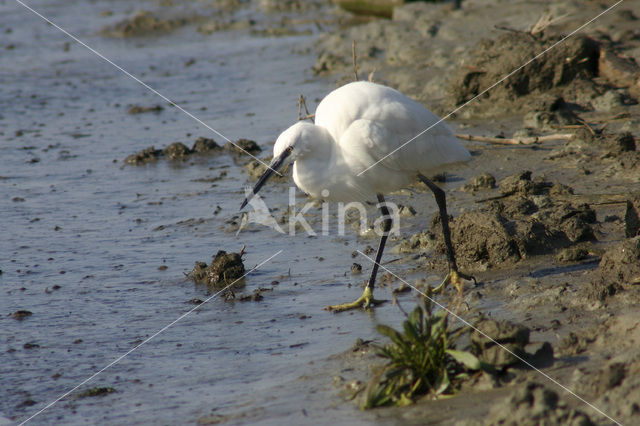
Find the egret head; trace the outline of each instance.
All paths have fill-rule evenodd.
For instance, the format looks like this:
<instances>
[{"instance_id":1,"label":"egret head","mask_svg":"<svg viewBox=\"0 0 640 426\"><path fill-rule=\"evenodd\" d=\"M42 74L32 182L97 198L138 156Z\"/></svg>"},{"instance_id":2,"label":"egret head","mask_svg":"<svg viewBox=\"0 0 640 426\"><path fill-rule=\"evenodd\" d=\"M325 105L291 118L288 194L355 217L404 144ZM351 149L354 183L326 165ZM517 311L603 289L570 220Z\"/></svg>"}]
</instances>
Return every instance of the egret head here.
<instances>
[{"instance_id":1,"label":"egret head","mask_svg":"<svg viewBox=\"0 0 640 426\"><path fill-rule=\"evenodd\" d=\"M268 167L256 183L251 194L245 198L240 209L244 208L249 201L262 187L272 175L296 160L304 151L304 146L305 134L310 131L316 126L310 123L299 121L280 134L274 145L274 155L272 160Z\"/></svg>"}]
</instances>

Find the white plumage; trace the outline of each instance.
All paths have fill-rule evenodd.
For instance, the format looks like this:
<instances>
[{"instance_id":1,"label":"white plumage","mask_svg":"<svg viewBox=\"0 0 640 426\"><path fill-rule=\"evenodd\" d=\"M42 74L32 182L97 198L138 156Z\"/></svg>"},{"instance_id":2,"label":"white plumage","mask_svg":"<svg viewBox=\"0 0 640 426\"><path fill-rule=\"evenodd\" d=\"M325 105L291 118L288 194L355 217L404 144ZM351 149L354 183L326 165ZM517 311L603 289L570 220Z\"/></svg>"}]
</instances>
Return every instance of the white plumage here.
<instances>
[{"instance_id":1,"label":"white plumage","mask_svg":"<svg viewBox=\"0 0 640 426\"><path fill-rule=\"evenodd\" d=\"M427 176L450 164L470 160L470 154L457 140L446 124L442 122L434 125L440 119L421 105L395 90L375 83L361 81L345 85L328 94L317 107L314 124L303 122L296 123L279 136L274 147L274 158L278 158L287 148L293 148L287 160L294 162L293 177L296 184L300 189L314 197L335 201L369 200L379 193L383 194L405 187L416 179L417 172ZM400 148L405 143L431 126L429 130ZM387 155L400 147L394 154Z\"/></svg>"},{"instance_id":2,"label":"white plumage","mask_svg":"<svg viewBox=\"0 0 640 426\"><path fill-rule=\"evenodd\" d=\"M346 202L377 199L384 221L382 234L369 280L361 297L350 303L328 306L328 310L339 311L376 305L381 302L373 299L373 290L379 264L392 223L383 195L404 187L416 180L424 182L434 194L439 210L449 265L449 273L437 290L441 290L451 281L462 292L460 278L471 279L458 271L450 235L445 192L425 176L440 170L451 164L470 160L470 154L457 140L449 128L439 118L422 106L394 89L369 82L354 82L335 90L325 97L317 107L314 124L307 122L299 122L290 127L279 136L274 146L274 159L242 204L241 210L261 188L273 173L293 161L293 179L299 188L313 197Z\"/></svg>"}]
</instances>

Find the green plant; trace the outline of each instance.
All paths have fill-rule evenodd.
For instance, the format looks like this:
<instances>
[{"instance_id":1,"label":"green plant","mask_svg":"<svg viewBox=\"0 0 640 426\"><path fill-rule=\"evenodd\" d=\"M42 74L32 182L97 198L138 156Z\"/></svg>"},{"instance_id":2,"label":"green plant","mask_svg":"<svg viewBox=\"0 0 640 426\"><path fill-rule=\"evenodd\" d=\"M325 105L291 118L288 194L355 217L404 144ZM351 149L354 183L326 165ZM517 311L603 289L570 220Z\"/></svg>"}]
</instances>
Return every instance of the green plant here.
<instances>
[{"instance_id":1,"label":"green plant","mask_svg":"<svg viewBox=\"0 0 640 426\"><path fill-rule=\"evenodd\" d=\"M377 347L378 355L389 361L378 374L366 386L361 408L366 409L388 405L410 405L417 396L431 393L436 397L453 392L455 385L468 376L468 372L483 369L491 372L492 367L482 362L471 353L455 349L454 343L467 329L450 330L448 324L448 314L442 310L434 314L429 303L425 303L425 307L418 305L403 323L403 333L385 325L376 326L379 332L390 339L391 343Z\"/></svg>"}]
</instances>

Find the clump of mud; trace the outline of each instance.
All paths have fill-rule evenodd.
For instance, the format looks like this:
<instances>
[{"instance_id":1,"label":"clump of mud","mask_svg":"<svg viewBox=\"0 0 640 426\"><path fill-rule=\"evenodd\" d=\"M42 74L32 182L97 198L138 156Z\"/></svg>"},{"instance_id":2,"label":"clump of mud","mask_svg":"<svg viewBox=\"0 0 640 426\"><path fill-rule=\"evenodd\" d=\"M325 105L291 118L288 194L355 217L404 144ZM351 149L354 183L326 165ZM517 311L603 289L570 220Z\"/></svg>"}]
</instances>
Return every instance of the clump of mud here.
<instances>
[{"instance_id":1,"label":"clump of mud","mask_svg":"<svg viewBox=\"0 0 640 426\"><path fill-rule=\"evenodd\" d=\"M530 171L503 178L499 185L500 196L491 198L484 207L461 214L450 222L452 239L455 246L457 260L460 266L470 270L480 270L500 266L508 266L532 256L552 253L559 249L596 240L593 227L596 222L596 214L588 204L574 204L569 201L573 190L565 185L551 183L539 177L532 180ZM446 253L438 214L432 221L429 231L417 234L400 244L399 251L414 251L424 249L432 249L440 253Z\"/></svg>"},{"instance_id":2,"label":"clump of mud","mask_svg":"<svg viewBox=\"0 0 640 426\"><path fill-rule=\"evenodd\" d=\"M530 382L507 398L492 407L484 423L486 425L524 425L557 424L566 424L586 426L594 424L587 415L577 410L569 408L559 397L557 393L537 383Z\"/></svg>"},{"instance_id":3,"label":"clump of mud","mask_svg":"<svg viewBox=\"0 0 640 426\"><path fill-rule=\"evenodd\" d=\"M255 141L247 139L239 139L234 143L228 142L224 145L224 149L232 153L245 155L248 153L254 155L260 153L262 150L258 144Z\"/></svg>"},{"instance_id":4,"label":"clump of mud","mask_svg":"<svg viewBox=\"0 0 640 426\"><path fill-rule=\"evenodd\" d=\"M638 402L640 397L640 362L636 352L632 355L626 354L619 354L607 361L593 374L574 374L580 393L598 398L593 403L609 415L624 424L636 424L640 410L640 406ZM622 340L627 337L619 336Z\"/></svg>"},{"instance_id":5,"label":"clump of mud","mask_svg":"<svg viewBox=\"0 0 640 426\"><path fill-rule=\"evenodd\" d=\"M12 315L13 318L18 320L22 320L32 315L32 312L27 310L17 310L19 311L15 311Z\"/></svg>"},{"instance_id":6,"label":"clump of mud","mask_svg":"<svg viewBox=\"0 0 640 426\"><path fill-rule=\"evenodd\" d=\"M93 387L79 393L75 396L78 398L94 397L107 395L116 391L113 387Z\"/></svg>"},{"instance_id":7,"label":"clump of mud","mask_svg":"<svg viewBox=\"0 0 640 426\"><path fill-rule=\"evenodd\" d=\"M468 184L465 185L459 190L472 193L476 191L484 190L488 189L492 189L496 187L496 180L494 176L488 173L484 173L470 179Z\"/></svg>"},{"instance_id":8,"label":"clump of mud","mask_svg":"<svg viewBox=\"0 0 640 426\"><path fill-rule=\"evenodd\" d=\"M391 20L378 19L321 36L317 45L318 58L313 70L317 74L338 74L342 83L353 80L351 41L357 41L357 62L360 75L365 77L370 72L374 79L392 86L426 104L440 116L473 99L455 114L465 118L497 117L519 113L544 112L539 119L541 127L577 124L576 113L586 111L612 111L635 103L640 96L639 66L633 58L637 51L637 31L631 28L634 20L628 20L618 31L626 31L629 35L621 39L594 28L586 34L575 34L563 40L575 27L574 22L554 11L555 22L550 25L538 25L550 7L546 5L493 2L464 4L457 12L444 2L408 2L394 8ZM575 4L563 4L565 17L590 16L594 11ZM515 28L481 25L484 20L491 21L504 14ZM551 99L560 98L566 102L546 105L539 100L545 96Z\"/></svg>"},{"instance_id":9,"label":"clump of mud","mask_svg":"<svg viewBox=\"0 0 640 426\"><path fill-rule=\"evenodd\" d=\"M640 197L631 200L627 200L625 216L625 236L628 238L632 238L636 236L640 235Z\"/></svg>"},{"instance_id":10,"label":"clump of mud","mask_svg":"<svg viewBox=\"0 0 640 426\"><path fill-rule=\"evenodd\" d=\"M164 110L164 107L160 105L148 106L132 105L127 112L132 115L147 113L152 112L158 113Z\"/></svg>"},{"instance_id":11,"label":"clump of mud","mask_svg":"<svg viewBox=\"0 0 640 426\"><path fill-rule=\"evenodd\" d=\"M262 158L261 161L253 160L250 161L245 164L244 167L248 174L251 180L257 180L265 172L273 157L269 155L268 157ZM274 182L285 182L289 181L288 170L288 165L287 168L280 170L280 174L274 173L270 179Z\"/></svg>"},{"instance_id":12,"label":"clump of mud","mask_svg":"<svg viewBox=\"0 0 640 426\"><path fill-rule=\"evenodd\" d=\"M166 158L170 160L185 160L193 155L207 155L224 151L225 150L234 154L247 154L237 147L239 147L252 154L259 153L261 149L256 142L245 139L239 139L235 145L229 142L222 147L217 144L213 139L201 137L196 140L191 149L179 141L171 144L164 149L156 149L152 146L145 149L135 154L130 155L124 159L125 164L140 165L156 161L162 158Z\"/></svg>"},{"instance_id":13,"label":"clump of mud","mask_svg":"<svg viewBox=\"0 0 640 426\"><path fill-rule=\"evenodd\" d=\"M104 27L101 31L102 36L123 38L155 35L164 33L168 33L187 24L188 20L183 18L177 19L164 19L159 17L148 11L140 10L131 17L123 20L115 24Z\"/></svg>"},{"instance_id":14,"label":"clump of mud","mask_svg":"<svg viewBox=\"0 0 640 426\"><path fill-rule=\"evenodd\" d=\"M525 67L518 69L522 65L560 40L561 36L542 37L523 32L503 34L494 40L481 40L472 51L470 58L452 78L451 90L449 92L449 102L453 105L460 105L470 100L508 75L514 70L519 69L502 83L498 84L467 108L473 109L475 114L496 115L495 106L499 104L500 114L505 110L518 111L529 108L531 103L526 101L526 97L531 96L533 100L543 93L558 89L558 94L562 94L562 88L578 79L591 83L593 77L597 75L599 52L598 44L593 40L583 35L576 35L557 45L541 57L530 63Z\"/></svg>"},{"instance_id":15,"label":"clump of mud","mask_svg":"<svg viewBox=\"0 0 640 426\"><path fill-rule=\"evenodd\" d=\"M601 260L591 285L587 287L587 294L591 299L602 300L623 290L627 290L640 285L640 236L639 236L622 241L606 251Z\"/></svg>"},{"instance_id":16,"label":"clump of mud","mask_svg":"<svg viewBox=\"0 0 640 426\"><path fill-rule=\"evenodd\" d=\"M476 327L470 336L472 345L472 351L482 360L498 368L501 368L515 364L520 361L516 356L522 357L526 356L525 350L525 346L529 344L529 337L530 331L526 326L505 321L497 321L490 319L484 319L473 325ZM510 352L507 351L497 343L507 348Z\"/></svg>"},{"instance_id":17,"label":"clump of mud","mask_svg":"<svg viewBox=\"0 0 640 426\"><path fill-rule=\"evenodd\" d=\"M245 271L244 265L242 261L242 255L239 253L229 253L219 250L209 266L205 262L197 261L192 271L187 276L192 279L198 284L206 284L211 286L218 287L228 284L240 278L244 275Z\"/></svg>"}]
</instances>

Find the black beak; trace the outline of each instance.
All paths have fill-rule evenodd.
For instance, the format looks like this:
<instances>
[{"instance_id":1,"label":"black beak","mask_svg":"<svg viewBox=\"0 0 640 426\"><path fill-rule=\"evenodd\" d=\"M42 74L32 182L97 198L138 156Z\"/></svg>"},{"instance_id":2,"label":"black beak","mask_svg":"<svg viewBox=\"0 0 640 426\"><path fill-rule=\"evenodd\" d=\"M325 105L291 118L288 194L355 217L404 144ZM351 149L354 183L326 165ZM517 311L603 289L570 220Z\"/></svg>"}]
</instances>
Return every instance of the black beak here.
<instances>
[{"instance_id":1,"label":"black beak","mask_svg":"<svg viewBox=\"0 0 640 426\"><path fill-rule=\"evenodd\" d=\"M254 195L257 194L262 187L272 175L278 171L282 166L285 160L291 152L291 148L289 147L283 151L280 155L272 160L269 166L259 179L255 185L250 195L246 197L241 206L240 211L244 208Z\"/></svg>"}]
</instances>

